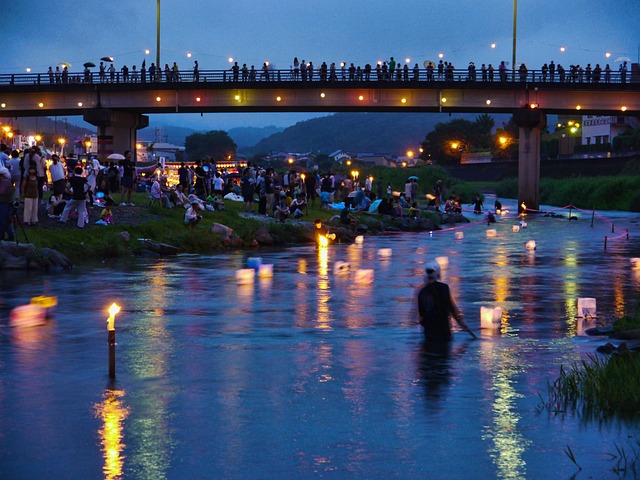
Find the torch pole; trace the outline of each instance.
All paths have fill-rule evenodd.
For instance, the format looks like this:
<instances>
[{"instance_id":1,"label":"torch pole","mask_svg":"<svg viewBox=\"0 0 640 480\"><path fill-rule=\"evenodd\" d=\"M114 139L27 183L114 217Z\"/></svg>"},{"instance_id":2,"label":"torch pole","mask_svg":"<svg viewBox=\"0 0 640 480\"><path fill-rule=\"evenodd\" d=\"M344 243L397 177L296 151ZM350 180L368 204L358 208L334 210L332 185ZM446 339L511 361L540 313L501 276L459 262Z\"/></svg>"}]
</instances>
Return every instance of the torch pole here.
<instances>
[{"instance_id":1,"label":"torch pole","mask_svg":"<svg viewBox=\"0 0 640 480\"><path fill-rule=\"evenodd\" d=\"M113 330L108 330L108 336L109 358L109 378L114 379L115 377L115 371L116 365L115 358L116 342L115 329Z\"/></svg>"}]
</instances>

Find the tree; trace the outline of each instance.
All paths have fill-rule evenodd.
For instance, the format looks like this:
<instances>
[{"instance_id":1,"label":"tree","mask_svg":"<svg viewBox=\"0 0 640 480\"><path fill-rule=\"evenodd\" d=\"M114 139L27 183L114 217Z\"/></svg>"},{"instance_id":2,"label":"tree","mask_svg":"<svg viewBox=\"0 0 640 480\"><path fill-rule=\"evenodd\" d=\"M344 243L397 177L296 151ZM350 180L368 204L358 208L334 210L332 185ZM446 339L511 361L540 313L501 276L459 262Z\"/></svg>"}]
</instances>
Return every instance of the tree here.
<instances>
[{"instance_id":1,"label":"tree","mask_svg":"<svg viewBox=\"0 0 640 480\"><path fill-rule=\"evenodd\" d=\"M508 122L503 124L502 128L497 128L493 140L492 156L496 158L509 159L518 159L518 141L519 129L511 117Z\"/></svg>"},{"instance_id":2,"label":"tree","mask_svg":"<svg viewBox=\"0 0 640 480\"><path fill-rule=\"evenodd\" d=\"M190 135L185 138L185 150L190 159L194 160L203 159L210 156L214 161L221 161L235 157L237 146L229 135L225 131L219 130L217 131L211 131L204 133L195 133Z\"/></svg>"}]
</instances>

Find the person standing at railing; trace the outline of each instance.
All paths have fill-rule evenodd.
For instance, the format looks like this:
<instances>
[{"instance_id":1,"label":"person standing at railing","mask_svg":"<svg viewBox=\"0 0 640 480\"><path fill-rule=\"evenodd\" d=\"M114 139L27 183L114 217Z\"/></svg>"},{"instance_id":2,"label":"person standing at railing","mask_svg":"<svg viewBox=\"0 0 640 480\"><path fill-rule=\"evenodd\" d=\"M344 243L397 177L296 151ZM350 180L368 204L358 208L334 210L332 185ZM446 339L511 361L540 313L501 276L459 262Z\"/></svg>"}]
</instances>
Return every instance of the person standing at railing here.
<instances>
[{"instance_id":1,"label":"person standing at railing","mask_svg":"<svg viewBox=\"0 0 640 480\"><path fill-rule=\"evenodd\" d=\"M110 83L114 83L115 79L115 72L116 72L115 68L113 64L111 64L108 70L110 79Z\"/></svg>"},{"instance_id":2,"label":"person standing at railing","mask_svg":"<svg viewBox=\"0 0 640 480\"><path fill-rule=\"evenodd\" d=\"M179 69L176 62L173 62L173 65L171 69L172 81L175 82L179 82L180 80L180 74Z\"/></svg>"},{"instance_id":3,"label":"person standing at railing","mask_svg":"<svg viewBox=\"0 0 640 480\"><path fill-rule=\"evenodd\" d=\"M564 67L560 64L558 64L557 69L559 77L559 81L562 83L566 82L565 81L566 75Z\"/></svg>"},{"instance_id":4,"label":"person standing at railing","mask_svg":"<svg viewBox=\"0 0 640 480\"><path fill-rule=\"evenodd\" d=\"M520 82L526 82L527 80L528 70L525 64L523 63L522 63L519 68L519 78Z\"/></svg>"},{"instance_id":5,"label":"person standing at railing","mask_svg":"<svg viewBox=\"0 0 640 480\"><path fill-rule=\"evenodd\" d=\"M64 84L68 84L68 67L66 66L64 66L61 77L62 77L62 83Z\"/></svg>"},{"instance_id":6,"label":"person standing at railing","mask_svg":"<svg viewBox=\"0 0 640 480\"><path fill-rule=\"evenodd\" d=\"M488 79L487 72L487 68L485 64L483 63L481 67L481 77L483 82L486 82Z\"/></svg>"},{"instance_id":7,"label":"person standing at railing","mask_svg":"<svg viewBox=\"0 0 640 480\"><path fill-rule=\"evenodd\" d=\"M56 66L55 73L55 82L56 84L60 84L61 82L61 74L59 66Z\"/></svg>"},{"instance_id":8,"label":"person standing at railing","mask_svg":"<svg viewBox=\"0 0 640 480\"><path fill-rule=\"evenodd\" d=\"M196 60L194 61L193 74L193 80L194 82L198 82L200 81L199 72L199 68L198 61ZM235 65L236 67L237 65L237 61Z\"/></svg>"},{"instance_id":9,"label":"person standing at railing","mask_svg":"<svg viewBox=\"0 0 640 480\"><path fill-rule=\"evenodd\" d=\"M489 82L493 82L494 80L494 66L493 68L492 64L489 64L487 69L488 71L488 78Z\"/></svg>"},{"instance_id":10,"label":"person standing at railing","mask_svg":"<svg viewBox=\"0 0 640 480\"><path fill-rule=\"evenodd\" d=\"M50 66L47 73L48 73L49 81L50 84L54 84L54 75L52 67Z\"/></svg>"},{"instance_id":11,"label":"person standing at railing","mask_svg":"<svg viewBox=\"0 0 640 480\"><path fill-rule=\"evenodd\" d=\"M299 79L300 69L300 64L297 57L294 57L293 62L293 80L297 81Z\"/></svg>"},{"instance_id":12,"label":"person standing at railing","mask_svg":"<svg viewBox=\"0 0 640 480\"><path fill-rule=\"evenodd\" d=\"M153 83L154 82L156 81L156 76L157 70L155 64L152 62L149 68L148 72L149 78L149 82Z\"/></svg>"},{"instance_id":13,"label":"person standing at railing","mask_svg":"<svg viewBox=\"0 0 640 480\"><path fill-rule=\"evenodd\" d=\"M506 65L504 61L501 61L501 62L499 66L499 77L501 82L506 82L507 76Z\"/></svg>"},{"instance_id":14,"label":"person standing at railing","mask_svg":"<svg viewBox=\"0 0 640 480\"><path fill-rule=\"evenodd\" d=\"M266 62L264 62L262 67L261 80L270 81L269 74L268 66Z\"/></svg>"},{"instance_id":15,"label":"person standing at railing","mask_svg":"<svg viewBox=\"0 0 640 480\"><path fill-rule=\"evenodd\" d=\"M389 78L392 79L394 78L394 73L396 69L396 62L394 59L394 57L390 57L390 62L389 60L388 66ZM384 70L384 66L383 64L383 68Z\"/></svg>"},{"instance_id":16,"label":"person standing at railing","mask_svg":"<svg viewBox=\"0 0 640 480\"><path fill-rule=\"evenodd\" d=\"M444 64L442 60L440 60L437 67L437 79L438 81L442 81L444 78Z\"/></svg>"},{"instance_id":17,"label":"person standing at railing","mask_svg":"<svg viewBox=\"0 0 640 480\"><path fill-rule=\"evenodd\" d=\"M313 80L314 68L312 61L309 61L307 65L307 76L309 81L311 81Z\"/></svg>"},{"instance_id":18,"label":"person standing at railing","mask_svg":"<svg viewBox=\"0 0 640 480\"><path fill-rule=\"evenodd\" d=\"M596 83L600 83L601 76L602 70L599 64L596 64L595 68L593 70L593 82Z\"/></svg>"},{"instance_id":19,"label":"person standing at railing","mask_svg":"<svg viewBox=\"0 0 640 480\"><path fill-rule=\"evenodd\" d=\"M300 64L300 68L301 76L302 81L306 81L307 77L307 65L305 60L303 59Z\"/></svg>"},{"instance_id":20,"label":"person standing at railing","mask_svg":"<svg viewBox=\"0 0 640 480\"><path fill-rule=\"evenodd\" d=\"M170 83L172 80L172 74L171 69L168 64L165 64L164 71L165 81L166 83Z\"/></svg>"},{"instance_id":21,"label":"person standing at railing","mask_svg":"<svg viewBox=\"0 0 640 480\"><path fill-rule=\"evenodd\" d=\"M626 82L627 72L627 61L624 61L619 68L620 76L620 82L623 84L627 83Z\"/></svg>"},{"instance_id":22,"label":"person standing at railing","mask_svg":"<svg viewBox=\"0 0 640 480\"><path fill-rule=\"evenodd\" d=\"M610 64L607 64L604 70L605 72L604 79L605 77L605 83L610 83L611 79L611 69L609 65Z\"/></svg>"},{"instance_id":23,"label":"person standing at railing","mask_svg":"<svg viewBox=\"0 0 640 480\"><path fill-rule=\"evenodd\" d=\"M105 81L105 66L103 62L100 62L99 69L99 77L100 83L104 83Z\"/></svg>"},{"instance_id":24,"label":"person standing at railing","mask_svg":"<svg viewBox=\"0 0 640 480\"><path fill-rule=\"evenodd\" d=\"M240 68L239 67L238 62L235 62L233 66L231 67L233 79L234 82L238 82L239 78L239 72Z\"/></svg>"},{"instance_id":25,"label":"person standing at railing","mask_svg":"<svg viewBox=\"0 0 640 480\"><path fill-rule=\"evenodd\" d=\"M123 83L128 83L129 77L129 70L127 66L125 65L122 66L121 70Z\"/></svg>"},{"instance_id":26,"label":"person standing at railing","mask_svg":"<svg viewBox=\"0 0 640 480\"><path fill-rule=\"evenodd\" d=\"M248 80L249 71L247 66L245 62L241 70L242 74L242 81L245 82Z\"/></svg>"},{"instance_id":27,"label":"person standing at railing","mask_svg":"<svg viewBox=\"0 0 640 480\"><path fill-rule=\"evenodd\" d=\"M547 81L547 77L549 70L547 63L544 63L542 67L541 66L542 82L546 82Z\"/></svg>"}]
</instances>

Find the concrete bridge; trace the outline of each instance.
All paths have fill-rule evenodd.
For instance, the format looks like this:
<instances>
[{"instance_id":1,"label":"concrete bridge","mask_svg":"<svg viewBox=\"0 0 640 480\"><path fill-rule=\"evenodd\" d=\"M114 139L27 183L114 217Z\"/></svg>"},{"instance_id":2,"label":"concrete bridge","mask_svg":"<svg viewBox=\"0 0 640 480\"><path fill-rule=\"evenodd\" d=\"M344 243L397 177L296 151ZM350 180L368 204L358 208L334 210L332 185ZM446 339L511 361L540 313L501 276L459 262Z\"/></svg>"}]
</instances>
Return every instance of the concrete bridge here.
<instances>
[{"instance_id":1,"label":"concrete bridge","mask_svg":"<svg viewBox=\"0 0 640 480\"><path fill-rule=\"evenodd\" d=\"M98 156L134 149L137 130L148 126L148 114L171 113L258 112L452 112L511 113L519 129L519 202L537 210L539 206L540 151L540 130L546 126L546 114L617 115L640 115L640 73L635 63L629 76L618 72L597 77L572 74L549 76L539 71L490 77L464 70L455 70L442 77L425 69L411 70L398 77L380 77L373 71L369 77L344 75L338 71L335 76L314 76L303 81L289 70L273 70L246 77L225 71L208 71L151 78L138 75L125 78L118 74L113 77L90 74L68 74L63 78L46 74L0 75L0 117L82 115L84 120L98 127Z\"/></svg>"}]
</instances>

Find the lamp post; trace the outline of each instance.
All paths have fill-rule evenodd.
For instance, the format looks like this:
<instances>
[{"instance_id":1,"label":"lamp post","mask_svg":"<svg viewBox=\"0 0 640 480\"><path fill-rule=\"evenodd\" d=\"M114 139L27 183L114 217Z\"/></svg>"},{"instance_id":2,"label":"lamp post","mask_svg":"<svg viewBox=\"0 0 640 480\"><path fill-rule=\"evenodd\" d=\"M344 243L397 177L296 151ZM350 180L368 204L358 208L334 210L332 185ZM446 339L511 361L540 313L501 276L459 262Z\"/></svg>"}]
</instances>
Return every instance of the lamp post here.
<instances>
[{"instance_id":1,"label":"lamp post","mask_svg":"<svg viewBox=\"0 0 640 480\"><path fill-rule=\"evenodd\" d=\"M160 5L161 1L157 0L157 35L156 58L156 68L157 72L161 67L160 60Z\"/></svg>"},{"instance_id":2,"label":"lamp post","mask_svg":"<svg viewBox=\"0 0 640 480\"><path fill-rule=\"evenodd\" d=\"M63 157L64 155L64 148L66 141L66 139L62 138L60 138L59 137L58 142L60 146L60 153Z\"/></svg>"},{"instance_id":3,"label":"lamp post","mask_svg":"<svg viewBox=\"0 0 640 480\"><path fill-rule=\"evenodd\" d=\"M514 0L513 19L513 37L512 60L512 70L513 80L515 83L516 75L516 49L517 27L517 0Z\"/></svg>"}]
</instances>

